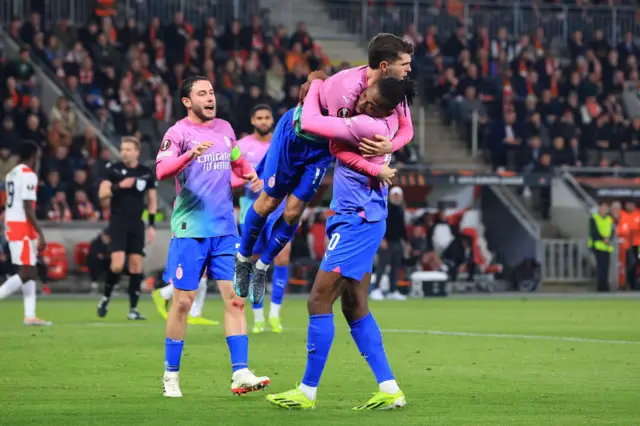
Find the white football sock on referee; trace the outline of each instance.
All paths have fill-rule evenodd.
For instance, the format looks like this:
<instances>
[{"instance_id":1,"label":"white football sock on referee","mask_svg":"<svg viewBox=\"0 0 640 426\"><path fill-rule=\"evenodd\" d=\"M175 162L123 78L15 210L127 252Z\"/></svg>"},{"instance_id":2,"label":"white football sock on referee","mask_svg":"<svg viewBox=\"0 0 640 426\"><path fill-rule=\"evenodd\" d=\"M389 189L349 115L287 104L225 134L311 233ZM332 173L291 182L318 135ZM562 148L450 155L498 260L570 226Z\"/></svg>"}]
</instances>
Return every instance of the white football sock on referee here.
<instances>
[{"instance_id":1,"label":"white football sock on referee","mask_svg":"<svg viewBox=\"0 0 640 426\"><path fill-rule=\"evenodd\" d=\"M202 312L204 303L206 297L207 289L207 278L201 278L199 284L189 315L192 317L198 317L202 316Z\"/></svg>"},{"instance_id":2,"label":"white football sock on referee","mask_svg":"<svg viewBox=\"0 0 640 426\"><path fill-rule=\"evenodd\" d=\"M0 286L0 299L3 299L7 297L20 289L22 282L18 274L15 274L6 280L5 283Z\"/></svg>"},{"instance_id":3,"label":"white football sock on referee","mask_svg":"<svg viewBox=\"0 0 640 426\"><path fill-rule=\"evenodd\" d=\"M34 280L28 280L22 287L23 294L24 312L24 318L36 318L36 284Z\"/></svg>"},{"instance_id":4,"label":"white football sock on referee","mask_svg":"<svg viewBox=\"0 0 640 426\"><path fill-rule=\"evenodd\" d=\"M166 300L170 300L172 297L174 288L172 284L170 284L166 286L161 288L160 291L161 296Z\"/></svg>"}]
</instances>

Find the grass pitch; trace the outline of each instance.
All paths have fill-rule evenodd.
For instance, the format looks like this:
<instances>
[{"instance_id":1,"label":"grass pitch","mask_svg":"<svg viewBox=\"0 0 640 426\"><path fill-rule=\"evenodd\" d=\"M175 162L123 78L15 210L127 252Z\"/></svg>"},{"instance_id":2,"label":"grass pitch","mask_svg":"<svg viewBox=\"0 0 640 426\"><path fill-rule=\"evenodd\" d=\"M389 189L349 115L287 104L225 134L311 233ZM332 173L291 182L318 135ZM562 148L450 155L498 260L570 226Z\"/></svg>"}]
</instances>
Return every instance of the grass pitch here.
<instances>
[{"instance_id":1,"label":"grass pitch","mask_svg":"<svg viewBox=\"0 0 640 426\"><path fill-rule=\"evenodd\" d=\"M640 424L640 299L551 300L547 299L454 299L372 303L371 307L383 332L386 351L399 384L409 399L406 409L395 412L354 412L349 409L366 401L377 388L373 375L357 350L336 304L336 337L318 393L317 410L310 412L285 411L266 404L263 392L237 398L230 393L230 362L222 327L189 327L180 374L183 399L163 399L161 385L164 356L164 325L147 297L139 309L150 318L145 322L126 321L127 301L115 299L105 320L98 319L95 314L96 299L40 299L38 315L55 323L51 328L22 327L22 300L12 299L0 302L0 397L0 425L364 425L527 425ZM287 391L302 379L306 356L306 303L302 300L285 300L282 311L285 331L281 336L268 332L250 338L250 367L260 375L269 375L273 381L267 392ZM220 300L210 298L205 305L205 317L222 320Z\"/></svg>"}]
</instances>

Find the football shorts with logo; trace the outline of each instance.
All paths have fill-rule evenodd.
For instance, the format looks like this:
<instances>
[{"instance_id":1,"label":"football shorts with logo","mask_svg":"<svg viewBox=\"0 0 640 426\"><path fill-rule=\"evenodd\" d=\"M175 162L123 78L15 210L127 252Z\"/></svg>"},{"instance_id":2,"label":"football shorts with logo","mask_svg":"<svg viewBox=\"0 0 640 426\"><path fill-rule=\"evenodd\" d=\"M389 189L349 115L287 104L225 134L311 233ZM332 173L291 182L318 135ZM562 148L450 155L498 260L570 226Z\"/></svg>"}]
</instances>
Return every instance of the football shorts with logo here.
<instances>
[{"instance_id":1,"label":"football shorts with logo","mask_svg":"<svg viewBox=\"0 0 640 426\"><path fill-rule=\"evenodd\" d=\"M290 193L305 202L310 202L317 191L333 158L330 152L328 141L302 132L299 125L301 113L301 109L297 107L286 112L278 122L274 130L270 145L265 156L256 168L256 173L264 178L264 191L270 196L280 200Z\"/></svg>"},{"instance_id":2,"label":"football shorts with logo","mask_svg":"<svg viewBox=\"0 0 640 426\"><path fill-rule=\"evenodd\" d=\"M187 291L195 291L198 287L200 279L206 268L207 275L209 279L232 281L234 274L234 259L238 249L239 241L238 237L234 235L200 238L173 238L170 242L167 261L163 278L165 282L173 284L176 289Z\"/></svg>"},{"instance_id":3,"label":"football shorts with logo","mask_svg":"<svg viewBox=\"0 0 640 426\"><path fill-rule=\"evenodd\" d=\"M368 222L362 217L356 214L336 214L328 219L326 225L326 231L329 241L320 267L323 271L340 273L344 277L361 281L366 273L372 272L375 255L384 237L386 229L386 221Z\"/></svg>"}]
</instances>

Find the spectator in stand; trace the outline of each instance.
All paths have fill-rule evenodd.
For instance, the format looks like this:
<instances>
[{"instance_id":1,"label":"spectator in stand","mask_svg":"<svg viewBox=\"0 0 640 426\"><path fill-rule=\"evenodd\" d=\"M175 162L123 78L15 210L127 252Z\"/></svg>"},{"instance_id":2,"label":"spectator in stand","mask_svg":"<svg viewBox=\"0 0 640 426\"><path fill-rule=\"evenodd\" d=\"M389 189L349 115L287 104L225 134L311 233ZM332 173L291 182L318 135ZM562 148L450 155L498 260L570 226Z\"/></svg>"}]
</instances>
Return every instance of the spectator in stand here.
<instances>
[{"instance_id":1,"label":"spectator in stand","mask_svg":"<svg viewBox=\"0 0 640 426\"><path fill-rule=\"evenodd\" d=\"M56 102L50 113L50 118L51 122L59 121L67 130L69 132L74 135L77 133L78 126L77 121L77 116L74 110L71 106L69 99L65 96L61 96Z\"/></svg>"},{"instance_id":2,"label":"spectator in stand","mask_svg":"<svg viewBox=\"0 0 640 426\"><path fill-rule=\"evenodd\" d=\"M0 139L0 150L6 151L2 157L6 159L7 157L12 155L17 152L18 147L22 139L20 132L16 128L13 117L7 114L2 120L2 127L0 131L2 135ZM4 180L6 173L0 176Z\"/></svg>"}]
</instances>

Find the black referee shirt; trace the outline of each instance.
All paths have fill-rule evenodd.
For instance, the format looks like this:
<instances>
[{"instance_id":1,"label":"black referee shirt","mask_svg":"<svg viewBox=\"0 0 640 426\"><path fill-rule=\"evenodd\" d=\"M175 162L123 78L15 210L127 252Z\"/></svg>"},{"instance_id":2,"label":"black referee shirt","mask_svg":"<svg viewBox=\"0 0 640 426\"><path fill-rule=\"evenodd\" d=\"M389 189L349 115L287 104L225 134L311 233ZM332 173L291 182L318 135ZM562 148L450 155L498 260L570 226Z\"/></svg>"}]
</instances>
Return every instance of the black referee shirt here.
<instances>
[{"instance_id":1,"label":"black referee shirt","mask_svg":"<svg viewBox=\"0 0 640 426\"><path fill-rule=\"evenodd\" d=\"M111 200L111 218L122 218L132 220L141 218L146 206L145 199L146 192L150 189L156 188L157 184L154 172L149 168L139 163L136 167L129 168L121 162L117 162L107 167L107 179L113 184L112 190L113 196ZM130 188L118 188L117 185L125 179L132 177L136 178L135 184Z\"/></svg>"}]
</instances>

